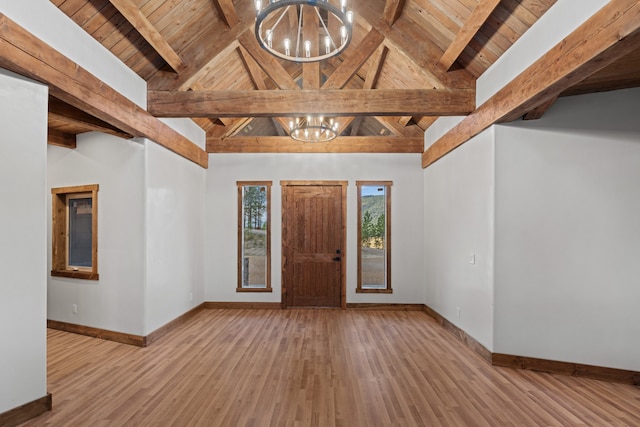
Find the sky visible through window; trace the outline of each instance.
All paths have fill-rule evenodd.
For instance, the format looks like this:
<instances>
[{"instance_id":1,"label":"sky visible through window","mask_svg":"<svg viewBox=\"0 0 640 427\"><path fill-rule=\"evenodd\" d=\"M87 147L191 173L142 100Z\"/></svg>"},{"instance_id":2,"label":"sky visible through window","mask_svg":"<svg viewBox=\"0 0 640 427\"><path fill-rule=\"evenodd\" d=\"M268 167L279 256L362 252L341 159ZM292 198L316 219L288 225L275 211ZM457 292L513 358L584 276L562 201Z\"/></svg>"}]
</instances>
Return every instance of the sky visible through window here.
<instances>
[{"instance_id":1,"label":"sky visible through window","mask_svg":"<svg viewBox=\"0 0 640 427\"><path fill-rule=\"evenodd\" d=\"M384 187L378 186L362 186L361 188L361 192L362 196L365 196L380 195L384 194Z\"/></svg>"}]
</instances>

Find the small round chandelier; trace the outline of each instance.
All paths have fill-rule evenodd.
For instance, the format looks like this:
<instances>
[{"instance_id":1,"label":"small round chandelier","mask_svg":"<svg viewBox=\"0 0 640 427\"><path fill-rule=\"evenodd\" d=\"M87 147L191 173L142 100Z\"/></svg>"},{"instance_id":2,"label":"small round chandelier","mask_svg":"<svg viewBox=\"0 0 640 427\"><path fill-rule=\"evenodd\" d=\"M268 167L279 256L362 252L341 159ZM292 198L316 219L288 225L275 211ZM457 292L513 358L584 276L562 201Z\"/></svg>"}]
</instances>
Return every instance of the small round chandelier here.
<instances>
[{"instance_id":1,"label":"small round chandelier","mask_svg":"<svg viewBox=\"0 0 640 427\"><path fill-rule=\"evenodd\" d=\"M339 126L337 122L333 119L326 119L323 117L312 117L311 116L304 118L297 118L289 123L290 136L295 140L305 142L327 142L336 138Z\"/></svg>"},{"instance_id":2,"label":"small round chandelier","mask_svg":"<svg viewBox=\"0 0 640 427\"><path fill-rule=\"evenodd\" d=\"M339 54L347 48L351 40L352 34L353 12L346 9L346 0L340 0L340 8L333 5L327 0L255 0L256 12L255 35L261 47L277 57L294 62L314 62L329 58ZM318 29L312 28L305 30L303 23L310 18L309 13L317 19ZM317 40L317 46L310 40Z\"/></svg>"}]
</instances>

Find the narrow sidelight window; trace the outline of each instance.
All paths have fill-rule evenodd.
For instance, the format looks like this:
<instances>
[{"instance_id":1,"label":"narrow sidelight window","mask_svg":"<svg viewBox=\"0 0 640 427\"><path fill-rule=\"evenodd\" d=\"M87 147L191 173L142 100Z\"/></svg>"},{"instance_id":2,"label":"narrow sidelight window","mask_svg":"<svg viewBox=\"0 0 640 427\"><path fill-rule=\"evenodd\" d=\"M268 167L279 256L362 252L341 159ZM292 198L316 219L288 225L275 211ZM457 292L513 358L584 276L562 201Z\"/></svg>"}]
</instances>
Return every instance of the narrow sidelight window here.
<instances>
[{"instance_id":1,"label":"narrow sidelight window","mask_svg":"<svg viewBox=\"0 0 640 427\"><path fill-rule=\"evenodd\" d=\"M391 293L391 255L390 251L391 233L391 181L357 181L358 200L358 278L357 293Z\"/></svg>"},{"instance_id":2,"label":"narrow sidelight window","mask_svg":"<svg viewBox=\"0 0 640 427\"><path fill-rule=\"evenodd\" d=\"M52 268L51 275L92 280L98 280L97 257L97 199L98 185L87 185L83 186L52 188Z\"/></svg>"},{"instance_id":3,"label":"narrow sidelight window","mask_svg":"<svg viewBox=\"0 0 640 427\"><path fill-rule=\"evenodd\" d=\"M272 292L270 277L271 270L270 263L271 258L270 249L271 245L270 228L270 213L271 181L252 181L250 182L237 182L238 192L238 277L237 292Z\"/></svg>"}]
</instances>

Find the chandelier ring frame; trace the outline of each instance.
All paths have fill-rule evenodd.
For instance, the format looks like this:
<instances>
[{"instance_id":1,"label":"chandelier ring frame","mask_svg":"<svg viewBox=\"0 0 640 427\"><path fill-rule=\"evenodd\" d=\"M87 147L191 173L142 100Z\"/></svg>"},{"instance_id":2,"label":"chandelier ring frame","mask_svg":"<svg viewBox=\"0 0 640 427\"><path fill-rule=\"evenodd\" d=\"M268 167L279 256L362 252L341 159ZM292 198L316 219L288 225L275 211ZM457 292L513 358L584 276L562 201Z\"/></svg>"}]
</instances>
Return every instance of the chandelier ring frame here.
<instances>
[{"instance_id":1,"label":"chandelier ring frame","mask_svg":"<svg viewBox=\"0 0 640 427\"><path fill-rule=\"evenodd\" d=\"M270 3L259 11L256 16L255 29L255 36L260 46L267 51L278 58L299 63L308 63L321 61L338 55L344 51L350 44L352 37L352 24L348 19L346 10L345 13L339 8L331 4L326 0L277 0ZM337 48L329 53L310 57L287 55L273 48L269 47L265 39L266 33L263 36L262 29L264 21L278 11L283 10L290 6L309 6L322 9L334 15L346 29L346 40L335 47Z\"/></svg>"}]
</instances>

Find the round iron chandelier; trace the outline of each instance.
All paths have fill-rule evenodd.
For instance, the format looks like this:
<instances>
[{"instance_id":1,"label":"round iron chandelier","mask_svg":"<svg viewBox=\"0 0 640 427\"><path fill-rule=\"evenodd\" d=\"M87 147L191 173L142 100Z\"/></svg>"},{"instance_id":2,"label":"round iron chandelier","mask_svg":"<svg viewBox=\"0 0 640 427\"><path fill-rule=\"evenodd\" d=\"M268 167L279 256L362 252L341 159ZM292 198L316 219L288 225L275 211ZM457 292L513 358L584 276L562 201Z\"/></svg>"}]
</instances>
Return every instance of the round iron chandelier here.
<instances>
[{"instance_id":1,"label":"round iron chandelier","mask_svg":"<svg viewBox=\"0 0 640 427\"><path fill-rule=\"evenodd\" d=\"M256 12L255 35L261 47L277 57L286 60L303 63L320 61L338 55L348 47L352 37L353 11L347 11L346 0L340 0L340 8L336 7L327 0L255 0ZM318 21L318 29L310 28L305 31L304 22L313 17ZM317 44L312 42L317 39Z\"/></svg>"},{"instance_id":2,"label":"round iron chandelier","mask_svg":"<svg viewBox=\"0 0 640 427\"><path fill-rule=\"evenodd\" d=\"M289 123L290 136L295 140L303 142L327 142L336 138L339 126L337 122L333 118L329 119L325 119L324 117L315 117L309 116L304 118L297 118Z\"/></svg>"}]
</instances>

